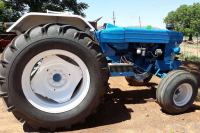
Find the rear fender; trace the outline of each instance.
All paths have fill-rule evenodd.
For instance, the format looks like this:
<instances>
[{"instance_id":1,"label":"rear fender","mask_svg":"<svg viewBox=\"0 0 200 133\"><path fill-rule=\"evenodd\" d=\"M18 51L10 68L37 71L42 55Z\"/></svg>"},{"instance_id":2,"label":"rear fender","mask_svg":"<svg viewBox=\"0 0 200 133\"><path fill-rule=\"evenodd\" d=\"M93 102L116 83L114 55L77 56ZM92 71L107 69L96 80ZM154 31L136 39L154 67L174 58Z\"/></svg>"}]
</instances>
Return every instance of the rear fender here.
<instances>
[{"instance_id":1,"label":"rear fender","mask_svg":"<svg viewBox=\"0 0 200 133\"><path fill-rule=\"evenodd\" d=\"M28 13L24 15L19 19L10 27L7 30L7 32L15 32L18 34L20 34L28 29L32 27L37 26L41 24L54 23L59 23L64 24L71 25L83 31L84 31L89 34L95 30L93 26L90 23L80 16L76 15L72 15L71 13L62 13L58 14L48 13Z\"/></svg>"}]
</instances>

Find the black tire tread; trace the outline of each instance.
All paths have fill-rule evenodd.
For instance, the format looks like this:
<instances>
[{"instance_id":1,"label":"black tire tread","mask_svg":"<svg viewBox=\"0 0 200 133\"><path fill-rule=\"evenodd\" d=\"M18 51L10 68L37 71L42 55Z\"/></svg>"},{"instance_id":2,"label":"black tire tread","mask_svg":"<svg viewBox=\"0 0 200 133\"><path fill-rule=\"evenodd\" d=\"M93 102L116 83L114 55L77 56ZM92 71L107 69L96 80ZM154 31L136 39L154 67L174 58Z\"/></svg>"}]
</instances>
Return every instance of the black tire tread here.
<instances>
[{"instance_id":1,"label":"black tire tread","mask_svg":"<svg viewBox=\"0 0 200 133\"><path fill-rule=\"evenodd\" d=\"M173 78L186 74L190 74L189 72L182 70L174 70L176 71L172 71L164 77L159 85L156 93L156 97L159 104L162 108L164 110L168 112L168 113L175 114L180 113L179 111L171 110L167 109L169 108L165 106L164 97L163 95L166 93L166 89L167 89L169 84L175 79Z\"/></svg>"},{"instance_id":2,"label":"black tire tread","mask_svg":"<svg viewBox=\"0 0 200 133\"><path fill-rule=\"evenodd\" d=\"M0 97L2 97L5 104L6 104L8 112L12 112L19 121L22 122L26 121L29 125L35 129L39 129L41 125L37 125L33 124L24 118L21 117L21 112L14 107L9 97L9 92L7 91L6 84L7 79L6 74L7 74L9 70L10 64L15 56L19 53L19 50L26 46L28 42L32 42L39 39L44 36L58 35L59 36L65 36L74 40L80 42L86 46L93 54L96 58L99 64L100 69L102 77L102 83L108 82L109 74L109 70L107 64L106 58L98 44L98 43L93 40L89 35L82 31L81 31L75 27L68 25L54 24L50 23L48 24L42 25L30 28L25 33L18 36L14 39L12 41L4 51L1 57L0 66L0 82L1 86L0 93ZM107 90L108 86L107 84L101 84L101 87L99 99L96 103L95 108L91 109L91 112L90 112L86 115L84 119L90 114L94 112L102 100L102 98ZM60 128L58 127L52 127L50 128L46 128L53 132L56 128ZM71 128L71 125L66 125L67 128ZM40 37L36 34L38 34L41 33ZM49 31L50 28L53 31ZM43 127L41 128L45 128L47 127Z\"/></svg>"},{"instance_id":3,"label":"black tire tread","mask_svg":"<svg viewBox=\"0 0 200 133\"><path fill-rule=\"evenodd\" d=\"M161 100L161 95L159 95L162 89L162 87L166 82L167 80L171 78L171 76L172 76L176 73L182 71L183 73L183 70L173 70L171 71L163 78L159 84L157 89L156 92L156 97L158 102L161 106L162 107L161 102L160 98ZM190 72L184 71L185 72L189 73Z\"/></svg>"}]
</instances>

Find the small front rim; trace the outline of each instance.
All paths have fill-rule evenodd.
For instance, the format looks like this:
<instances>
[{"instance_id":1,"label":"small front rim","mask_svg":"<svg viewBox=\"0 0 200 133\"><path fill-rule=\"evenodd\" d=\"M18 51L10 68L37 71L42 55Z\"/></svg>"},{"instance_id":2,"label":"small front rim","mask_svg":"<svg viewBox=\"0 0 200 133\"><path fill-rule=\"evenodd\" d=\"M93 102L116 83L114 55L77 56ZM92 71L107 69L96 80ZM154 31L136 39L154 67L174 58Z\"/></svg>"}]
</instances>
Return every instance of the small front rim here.
<instances>
[{"instance_id":1,"label":"small front rim","mask_svg":"<svg viewBox=\"0 0 200 133\"><path fill-rule=\"evenodd\" d=\"M173 100L176 106L180 106L178 107L186 105L190 100L192 96L193 92L192 86L190 84L186 83L183 83L185 84L182 84L174 91Z\"/></svg>"},{"instance_id":2,"label":"small front rim","mask_svg":"<svg viewBox=\"0 0 200 133\"><path fill-rule=\"evenodd\" d=\"M77 56L74 54L70 52L62 50L54 49L56 50L51 50L45 51L37 55L30 60L25 67L23 72L22 75L22 80L21 80L23 92L26 98L33 106L42 111L50 113L60 113L68 111L74 108L80 104L86 96L89 90L90 82L90 77L88 69L84 62ZM70 99L68 100L65 99L65 102L60 102L58 101L56 102L44 96L38 96L33 89L31 78L31 77L35 64L40 60L47 57L51 56L54 55L59 55L68 57L74 61L75 61L77 65L80 69L81 71L82 78L78 84L76 84L76 88L73 93ZM53 83L59 83L57 82L60 81L60 75L64 73L58 74L58 72L54 72L56 73L52 77L52 73L51 75L53 80L55 80L52 84L49 80L49 76L43 75L45 76L41 78L45 84L49 84L47 88L45 88L49 90L47 92L51 91L51 92L56 90L51 88L59 88L59 87L64 85L65 84L69 81L73 82L76 78L70 80L69 78L65 78L66 81L61 82L58 85ZM66 71L64 67L62 67L62 62L59 69L59 70L64 71L71 72L70 68L66 68L68 69ZM57 91L62 91L63 87L62 88ZM63 99L65 98L63 94ZM50 86L52 86L52 87L48 87ZM39 70L42 71L44 70Z\"/></svg>"}]
</instances>

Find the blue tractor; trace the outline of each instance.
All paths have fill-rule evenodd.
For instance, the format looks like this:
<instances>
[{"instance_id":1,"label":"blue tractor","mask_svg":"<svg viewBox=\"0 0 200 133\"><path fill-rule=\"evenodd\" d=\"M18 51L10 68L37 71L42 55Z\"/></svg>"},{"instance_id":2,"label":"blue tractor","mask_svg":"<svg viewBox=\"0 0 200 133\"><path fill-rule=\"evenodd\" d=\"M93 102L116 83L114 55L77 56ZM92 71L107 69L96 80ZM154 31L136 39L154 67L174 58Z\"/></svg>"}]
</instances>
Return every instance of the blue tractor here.
<instances>
[{"instance_id":1,"label":"blue tractor","mask_svg":"<svg viewBox=\"0 0 200 133\"><path fill-rule=\"evenodd\" d=\"M163 110L171 114L177 114L186 111L194 101L198 90L197 82L194 76L186 71L178 70L182 62L175 57L180 53L180 49L179 45L182 43L183 37L181 33L170 30L144 29L140 28L120 27L108 23L104 24L103 29L97 30L97 21L89 22L79 16L66 13L48 12L50 13L27 13L14 23L4 23L8 28L8 32L16 32L17 36L6 48L1 56L0 75L0 81L1 85L0 94L7 110L13 113L16 118L21 122L25 122L36 129L41 127L53 131L57 128L64 127L70 128L73 125L80 122L84 122L85 118L96 111L97 106L101 103L108 88L108 81L109 77L124 76L130 85L139 86L148 84L153 75L162 78L162 79L157 89L156 96L159 104Z\"/></svg>"}]
</instances>

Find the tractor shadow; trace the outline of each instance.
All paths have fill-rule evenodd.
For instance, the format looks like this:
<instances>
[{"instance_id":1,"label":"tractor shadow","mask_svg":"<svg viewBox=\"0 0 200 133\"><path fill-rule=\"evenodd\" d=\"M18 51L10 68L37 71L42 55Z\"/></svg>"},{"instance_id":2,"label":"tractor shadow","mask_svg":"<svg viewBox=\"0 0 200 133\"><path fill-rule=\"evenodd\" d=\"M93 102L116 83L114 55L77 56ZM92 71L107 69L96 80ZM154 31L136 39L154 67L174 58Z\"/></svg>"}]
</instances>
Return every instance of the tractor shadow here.
<instances>
[{"instance_id":1,"label":"tractor shadow","mask_svg":"<svg viewBox=\"0 0 200 133\"><path fill-rule=\"evenodd\" d=\"M108 94L105 95L105 101L101 104L99 106L96 113L91 115L90 116L86 118L86 122L84 123L77 124L72 126L71 129L61 128L56 129L55 132L77 131L84 129L88 129L90 128L113 124L120 123L123 121L130 120L131 118L131 113L134 113L134 110L131 109L126 107L125 104L143 104L149 102L156 102L156 89L157 84L155 83L149 83L146 88L146 89L137 90L133 90L123 91L119 88L110 88ZM25 133L26 132L49 132L48 130L42 129L36 130L30 127L28 124L24 123L23 128ZM184 113L189 113L197 111L195 110L200 110L200 106L193 104L191 108ZM172 115L165 112L161 109L161 111L167 115Z\"/></svg>"},{"instance_id":2,"label":"tractor shadow","mask_svg":"<svg viewBox=\"0 0 200 133\"><path fill-rule=\"evenodd\" d=\"M142 104L148 102L152 102L156 101L156 92L155 83L150 83L147 85L147 89L139 90L122 91L120 88L111 88L109 89L109 93L105 95L105 99L103 103L99 105L99 106L96 113L91 115L90 116L86 118L86 122L84 123L73 125L71 129L62 128L58 128L55 132L74 131L79 131L77 130L85 129L102 126L104 125L108 125L122 122L123 121L129 120L132 118L131 117L130 113L134 113L134 110L131 109L126 107L125 104L138 104L136 103ZM43 129L36 130L30 127L28 124L24 123L23 128L25 133L26 132L48 132L47 130Z\"/></svg>"}]
</instances>

